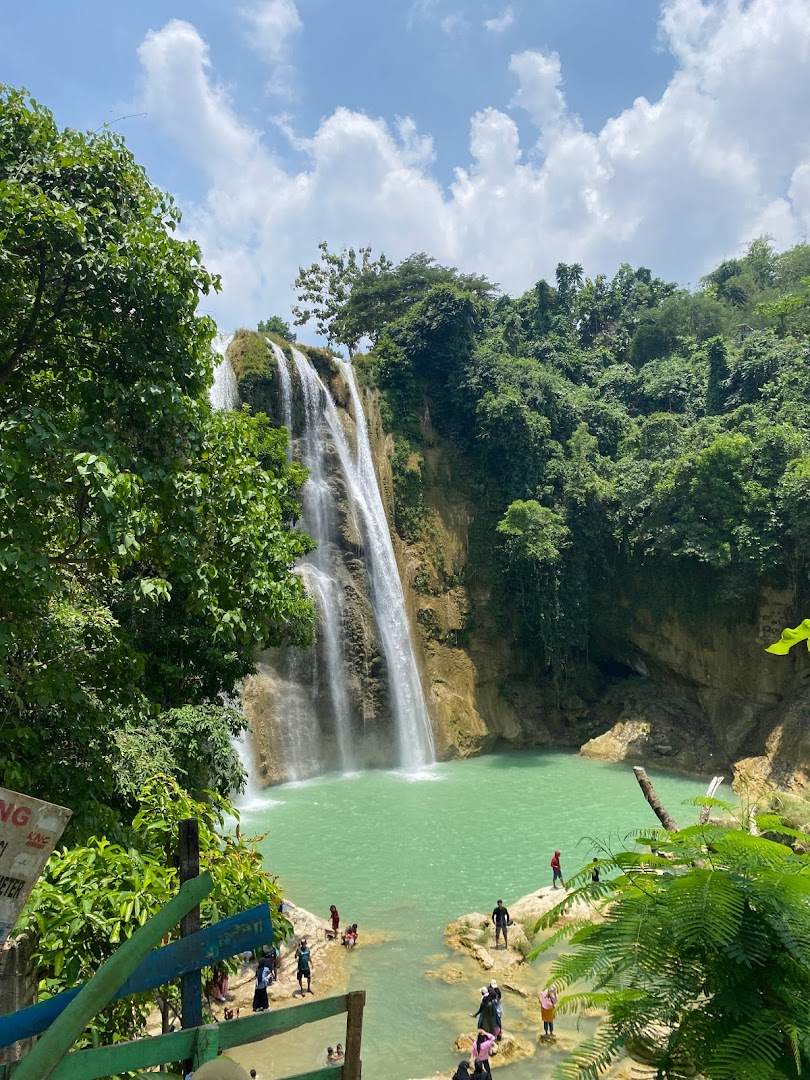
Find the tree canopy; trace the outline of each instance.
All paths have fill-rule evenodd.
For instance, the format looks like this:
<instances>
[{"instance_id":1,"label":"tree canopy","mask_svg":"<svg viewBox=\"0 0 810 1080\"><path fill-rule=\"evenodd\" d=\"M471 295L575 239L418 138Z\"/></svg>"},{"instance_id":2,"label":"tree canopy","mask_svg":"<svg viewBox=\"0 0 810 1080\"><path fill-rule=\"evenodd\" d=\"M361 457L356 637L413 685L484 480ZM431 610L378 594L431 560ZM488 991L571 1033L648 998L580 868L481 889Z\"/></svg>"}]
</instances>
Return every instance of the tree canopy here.
<instances>
[{"instance_id":1,"label":"tree canopy","mask_svg":"<svg viewBox=\"0 0 810 1080\"><path fill-rule=\"evenodd\" d=\"M193 788L228 785L241 775L228 739L238 725L221 701L253 667L256 647L311 639L313 611L291 566L312 544L295 526L303 469L286 463L284 435L261 418L213 412L207 398L213 372L213 322L196 314L199 297L219 285L201 264L198 246L173 236L180 215L170 198L152 186L117 134L60 130L47 110L19 91L0 91L0 627L0 721L5 741L0 783L65 804L74 809L73 836L131 817L131 773L138 731L165 738L165 758ZM180 755L176 735L186 731L191 707L203 732L197 749Z\"/></svg>"},{"instance_id":2,"label":"tree canopy","mask_svg":"<svg viewBox=\"0 0 810 1080\"><path fill-rule=\"evenodd\" d=\"M518 298L502 295L485 279L440 266L422 253L391 267L361 270L334 312L375 344L359 364L361 375L382 390L384 414L398 441L394 456L395 521L413 541L428 524L420 485L401 471L429 445L424 419L458 451L477 514L470 552L471 569L491 579L492 610L501 628L557 680L587 654L594 613L614 580L644 581L645 597L662 613L708 589L729 610L744 610L765 587L797 589L797 603L810 591L810 530L807 525L810 466L810 343L810 245L777 253L766 236L751 242L745 254L710 273L695 292L680 288L642 267L621 266L612 278L600 273L591 279L580 264L558 263L553 281L542 280ZM565 531L565 544L539 542L552 523Z\"/></svg>"}]
</instances>

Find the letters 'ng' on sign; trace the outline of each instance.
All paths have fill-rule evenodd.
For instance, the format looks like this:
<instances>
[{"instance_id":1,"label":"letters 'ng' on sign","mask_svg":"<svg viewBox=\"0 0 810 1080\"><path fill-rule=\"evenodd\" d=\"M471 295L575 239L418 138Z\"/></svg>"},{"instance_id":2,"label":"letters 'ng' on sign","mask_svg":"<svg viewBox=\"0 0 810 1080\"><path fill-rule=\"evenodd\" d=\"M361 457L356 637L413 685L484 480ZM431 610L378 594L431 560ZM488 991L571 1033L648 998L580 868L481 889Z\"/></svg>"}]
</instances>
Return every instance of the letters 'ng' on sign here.
<instances>
[{"instance_id":1,"label":"letters 'ng' on sign","mask_svg":"<svg viewBox=\"0 0 810 1080\"><path fill-rule=\"evenodd\" d=\"M7 789L0 788L0 947L8 937L29 895L69 820L72 812L67 808L41 801Z\"/></svg>"}]
</instances>

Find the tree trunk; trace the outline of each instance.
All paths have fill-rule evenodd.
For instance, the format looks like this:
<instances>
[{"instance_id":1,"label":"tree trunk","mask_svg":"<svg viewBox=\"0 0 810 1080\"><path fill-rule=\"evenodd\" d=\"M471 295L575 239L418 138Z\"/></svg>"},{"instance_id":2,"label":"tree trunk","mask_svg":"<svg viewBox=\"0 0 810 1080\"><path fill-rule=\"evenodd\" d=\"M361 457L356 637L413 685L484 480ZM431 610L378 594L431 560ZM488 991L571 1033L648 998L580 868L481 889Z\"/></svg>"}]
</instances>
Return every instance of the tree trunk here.
<instances>
[{"instance_id":1,"label":"tree trunk","mask_svg":"<svg viewBox=\"0 0 810 1080\"><path fill-rule=\"evenodd\" d=\"M679 831L677 824L660 801L650 780L644 768L640 766L634 766L633 770L645 798L653 811L665 829L672 833Z\"/></svg>"}]
</instances>

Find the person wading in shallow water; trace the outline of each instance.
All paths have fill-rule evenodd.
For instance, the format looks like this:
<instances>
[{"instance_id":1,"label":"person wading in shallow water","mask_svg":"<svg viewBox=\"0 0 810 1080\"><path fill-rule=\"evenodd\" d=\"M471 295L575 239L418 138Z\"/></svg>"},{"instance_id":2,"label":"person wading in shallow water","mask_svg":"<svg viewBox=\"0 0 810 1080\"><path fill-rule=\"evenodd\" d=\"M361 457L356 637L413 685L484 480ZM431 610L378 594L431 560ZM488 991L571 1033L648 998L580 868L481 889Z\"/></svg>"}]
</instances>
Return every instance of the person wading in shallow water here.
<instances>
[{"instance_id":1,"label":"person wading in shallow water","mask_svg":"<svg viewBox=\"0 0 810 1080\"><path fill-rule=\"evenodd\" d=\"M478 1010L474 1013L469 1015L478 1018L478 1028L492 1034L494 1037L497 1033L497 1026L495 1008L495 1002L488 987L480 987L481 1000Z\"/></svg>"},{"instance_id":2,"label":"person wading in shallow water","mask_svg":"<svg viewBox=\"0 0 810 1080\"><path fill-rule=\"evenodd\" d=\"M507 928L510 922L509 912L503 905L503 901L499 899L496 906L493 910L491 918L495 927L496 945L496 950L499 946L499 939L502 932L504 943L504 948L508 948L508 932Z\"/></svg>"},{"instance_id":3,"label":"person wading in shallow water","mask_svg":"<svg viewBox=\"0 0 810 1080\"><path fill-rule=\"evenodd\" d=\"M544 1038L550 1039L554 1038L554 1023L556 1012L556 1005L558 1000L556 992L556 986L553 984L539 993L539 998L541 1009L541 1014L544 1027Z\"/></svg>"},{"instance_id":4,"label":"person wading in shallow water","mask_svg":"<svg viewBox=\"0 0 810 1080\"><path fill-rule=\"evenodd\" d=\"M307 993L314 994L311 988L311 953L306 938L302 938L299 943L295 955L297 959L297 977L300 991L303 995L303 979L306 978L307 982Z\"/></svg>"}]
</instances>

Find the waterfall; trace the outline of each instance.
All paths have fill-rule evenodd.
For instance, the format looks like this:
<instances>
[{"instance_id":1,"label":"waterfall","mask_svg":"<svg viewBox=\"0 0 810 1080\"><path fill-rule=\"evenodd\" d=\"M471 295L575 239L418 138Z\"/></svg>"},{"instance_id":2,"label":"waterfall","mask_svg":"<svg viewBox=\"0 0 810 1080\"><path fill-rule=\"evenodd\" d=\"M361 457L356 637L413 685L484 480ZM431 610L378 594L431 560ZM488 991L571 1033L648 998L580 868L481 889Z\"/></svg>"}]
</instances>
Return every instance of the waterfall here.
<instances>
[{"instance_id":1,"label":"waterfall","mask_svg":"<svg viewBox=\"0 0 810 1080\"><path fill-rule=\"evenodd\" d=\"M335 563L342 557L336 545L338 516L334 493L327 476L326 457L320 390L313 386L312 380L300 378L304 408L304 430L299 440L299 454L302 464L311 472L302 494L304 528L317 543L317 547L300 564L308 590L316 605L325 671L325 679L334 727L339 763L344 772L355 765L351 750L351 710L346 677L346 663L343 653L343 598ZM273 344L279 368L284 368L287 377L281 379L282 407L285 418L289 415L290 432L292 428L291 384L282 350ZM295 364L300 376L299 351L294 349Z\"/></svg>"},{"instance_id":2,"label":"waterfall","mask_svg":"<svg viewBox=\"0 0 810 1080\"><path fill-rule=\"evenodd\" d=\"M371 601L388 670L388 686L398 746L398 764L407 769L414 769L435 760L431 729L411 636L402 587L382 498L374 468L365 417L351 364L340 364L354 405L357 441L356 454L352 453L337 407L314 368L300 351L293 348L293 357L301 383L308 415L313 419L320 412L330 432L340 463L352 509L361 527ZM309 421L307 426L310 437L320 439L317 426Z\"/></svg>"},{"instance_id":3,"label":"waterfall","mask_svg":"<svg viewBox=\"0 0 810 1080\"><path fill-rule=\"evenodd\" d=\"M285 355L282 349L270 339L266 338L267 343L271 348L276 359L281 395L283 420L288 433L287 454L287 461L291 463L293 454L293 425L292 402L292 383Z\"/></svg>"},{"instance_id":4,"label":"waterfall","mask_svg":"<svg viewBox=\"0 0 810 1080\"><path fill-rule=\"evenodd\" d=\"M317 611L317 641L314 649L271 649L258 654L256 674L247 678L241 688L242 704L255 732L253 748L260 771L268 780L301 780L336 766L346 773L362 765L396 764L411 771L434 760L432 734L389 528L373 462L367 425L351 364L339 364L353 409L356 439L347 437L347 414L340 410L312 363L300 350L292 348L294 370L290 369L283 349L266 338L276 360L281 418L289 433L287 460L300 460L310 473L302 492L302 525L318 546L296 566ZM233 336L218 333L212 346L223 357L215 369L211 400L216 409L239 408L238 383L225 354ZM241 739L237 748L250 776L253 772L250 745ZM373 722L388 713L395 731L394 753L386 725Z\"/></svg>"},{"instance_id":5,"label":"waterfall","mask_svg":"<svg viewBox=\"0 0 810 1080\"><path fill-rule=\"evenodd\" d=\"M226 354L228 348L234 336L217 332L211 346L221 357L214 370L214 383L209 394L211 404L215 409L231 411L239 408L238 386L235 374Z\"/></svg>"}]
</instances>

